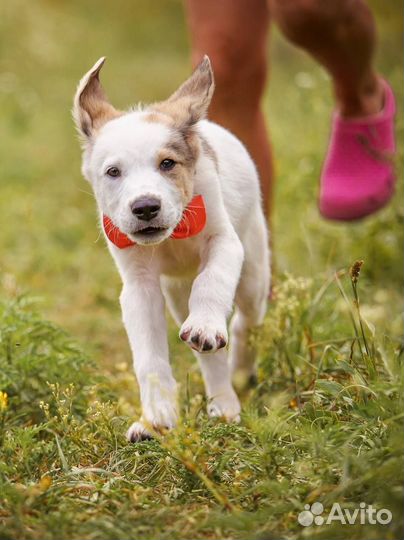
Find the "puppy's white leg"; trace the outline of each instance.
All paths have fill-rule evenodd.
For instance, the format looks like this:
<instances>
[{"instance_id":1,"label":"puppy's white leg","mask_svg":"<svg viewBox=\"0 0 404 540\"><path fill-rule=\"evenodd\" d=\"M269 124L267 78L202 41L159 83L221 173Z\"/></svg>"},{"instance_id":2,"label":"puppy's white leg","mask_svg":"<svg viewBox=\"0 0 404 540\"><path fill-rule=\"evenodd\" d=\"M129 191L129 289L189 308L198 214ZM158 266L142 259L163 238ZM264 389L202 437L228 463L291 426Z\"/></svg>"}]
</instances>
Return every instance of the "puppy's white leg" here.
<instances>
[{"instance_id":1,"label":"puppy's white leg","mask_svg":"<svg viewBox=\"0 0 404 540\"><path fill-rule=\"evenodd\" d=\"M224 417L230 421L239 421L240 404L231 382L231 371L228 364L227 351L223 349L212 354L203 354L193 351L199 363L204 381L208 403L207 409L209 416L217 416ZM166 278L162 278L162 287L170 312L179 326L188 312L188 299L192 284L192 281L180 279Z\"/></svg>"},{"instance_id":2,"label":"puppy's white leg","mask_svg":"<svg viewBox=\"0 0 404 540\"><path fill-rule=\"evenodd\" d=\"M194 351L194 353L198 360L203 377L208 401L207 412L210 417L223 417L229 421L239 422L241 409L239 400L233 388L231 380L231 370L228 361L228 356L227 351L223 349L211 354L202 354Z\"/></svg>"},{"instance_id":3,"label":"puppy's white leg","mask_svg":"<svg viewBox=\"0 0 404 540\"><path fill-rule=\"evenodd\" d=\"M256 372L255 363L255 350L248 342L249 333L251 329L261 324L266 312L270 283L270 258L266 225L262 213L257 211L255 220L244 238L245 258L238 288L236 294L236 309L230 325L230 349L229 353L230 363L236 385L244 386L250 379L255 377Z\"/></svg>"},{"instance_id":4,"label":"puppy's white leg","mask_svg":"<svg viewBox=\"0 0 404 540\"><path fill-rule=\"evenodd\" d=\"M142 406L142 417L140 422L136 422L128 429L127 438L133 442L151 437L147 427L152 425L154 429L173 428L177 423L176 383L173 377L169 362L166 323L164 309L164 299L160 289L158 278L143 275L140 279L136 279L124 284L120 300L122 308L123 319L130 343L134 358L134 367L140 390Z\"/></svg>"},{"instance_id":5,"label":"puppy's white leg","mask_svg":"<svg viewBox=\"0 0 404 540\"><path fill-rule=\"evenodd\" d=\"M232 308L236 288L239 280L243 257L243 247L230 222L224 232L212 236L208 241L202 257L202 270L193 283L189 303L189 315L181 327L180 334L181 339L189 344L191 348L199 352L205 352L212 353L226 346L228 339L227 335L226 320Z\"/></svg>"}]
</instances>

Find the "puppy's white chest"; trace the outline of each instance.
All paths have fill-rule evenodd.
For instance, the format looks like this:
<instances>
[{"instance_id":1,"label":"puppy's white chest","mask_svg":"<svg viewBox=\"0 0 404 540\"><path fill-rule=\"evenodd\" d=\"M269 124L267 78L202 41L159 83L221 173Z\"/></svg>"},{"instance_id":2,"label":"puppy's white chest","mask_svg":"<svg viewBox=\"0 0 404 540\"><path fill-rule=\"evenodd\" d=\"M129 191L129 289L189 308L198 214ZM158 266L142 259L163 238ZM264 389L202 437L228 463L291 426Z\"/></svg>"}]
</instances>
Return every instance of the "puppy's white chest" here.
<instances>
[{"instance_id":1,"label":"puppy's white chest","mask_svg":"<svg viewBox=\"0 0 404 540\"><path fill-rule=\"evenodd\" d=\"M159 251L159 265L161 274L174 277L185 276L191 276L196 274L200 265L200 242L196 239L171 239L164 242Z\"/></svg>"}]
</instances>

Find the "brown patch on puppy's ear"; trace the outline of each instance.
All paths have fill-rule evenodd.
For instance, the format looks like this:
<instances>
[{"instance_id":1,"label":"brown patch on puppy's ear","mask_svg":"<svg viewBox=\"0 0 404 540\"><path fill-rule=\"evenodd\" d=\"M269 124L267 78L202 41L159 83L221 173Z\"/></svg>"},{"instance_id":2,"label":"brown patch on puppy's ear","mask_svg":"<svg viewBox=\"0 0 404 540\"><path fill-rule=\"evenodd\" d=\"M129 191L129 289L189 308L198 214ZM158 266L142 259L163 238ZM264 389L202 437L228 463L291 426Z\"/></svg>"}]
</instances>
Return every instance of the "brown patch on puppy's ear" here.
<instances>
[{"instance_id":1,"label":"brown patch on puppy's ear","mask_svg":"<svg viewBox=\"0 0 404 540\"><path fill-rule=\"evenodd\" d=\"M168 116L174 120L176 127L180 128L187 128L192 126L205 117L214 92L214 80L211 65L209 58L205 55L203 59L194 71L190 78L185 81L166 101L155 104L150 109L156 111Z\"/></svg>"},{"instance_id":2,"label":"brown patch on puppy's ear","mask_svg":"<svg viewBox=\"0 0 404 540\"><path fill-rule=\"evenodd\" d=\"M73 115L79 133L86 139L90 138L94 134L107 122L123 114L116 110L109 102L99 80L99 73L105 61L105 57L101 57L96 63L86 74L81 80L78 86L74 100Z\"/></svg>"}]
</instances>

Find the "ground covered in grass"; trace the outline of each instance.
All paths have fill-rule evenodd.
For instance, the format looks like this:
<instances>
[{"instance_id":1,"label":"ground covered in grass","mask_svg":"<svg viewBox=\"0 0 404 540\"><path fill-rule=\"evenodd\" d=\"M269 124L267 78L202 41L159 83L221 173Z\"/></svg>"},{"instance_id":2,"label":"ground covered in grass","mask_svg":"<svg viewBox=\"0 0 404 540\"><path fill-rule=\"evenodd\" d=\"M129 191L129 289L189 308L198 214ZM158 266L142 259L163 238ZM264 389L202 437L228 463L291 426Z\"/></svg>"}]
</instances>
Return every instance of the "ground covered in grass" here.
<instances>
[{"instance_id":1,"label":"ground covered in grass","mask_svg":"<svg viewBox=\"0 0 404 540\"><path fill-rule=\"evenodd\" d=\"M109 57L103 77L110 97L120 108L139 100L151 101L167 96L189 71L186 35L180 2L92 2L31 2L20 0L2 3L0 17L0 163L0 213L2 217L0 272L2 298L0 315L0 537L11 539L124 539L255 538L394 539L402 537L403 436L402 341L403 216L402 197L402 20L400 3L372 2L380 32L378 66L394 87L399 103L397 168L400 181L394 203L374 217L356 225L332 225L320 219L316 208L317 183L327 136L332 102L325 73L305 56L291 47L275 32L271 40L271 83L265 104L277 160L277 182L273 231L276 265L274 298L263 328L254 336L260 355L258 387L242 395L244 411L240 426L207 420L200 376L189 351L179 341L173 324L169 327L174 371L179 382L183 422L174 432L149 442L128 446L122 434L140 408L129 353L118 310L119 279L98 233L90 188L79 178L80 156L69 113L75 85L82 74L101 54ZM391 511L394 517L389 525L335 523L302 527L297 519L305 505L322 502L325 516L335 502L352 512L361 502ZM356 260L364 260L357 283L348 270Z\"/></svg>"},{"instance_id":2,"label":"ground covered in grass","mask_svg":"<svg viewBox=\"0 0 404 540\"><path fill-rule=\"evenodd\" d=\"M402 456L403 452L402 351L398 336L381 334L357 310L350 276L343 273L325 282L288 276L278 281L275 304L262 329L254 337L260 351L259 385L244 398L245 412L240 426L206 419L199 380L192 372L181 389L183 421L178 429L153 441L128 446L122 435L130 419L122 413L117 392L97 372L94 365L60 329L34 315L24 299L8 303L1 310L2 341L0 383L5 392L0 397L0 490L2 494L0 536L6 538L95 538L99 539L152 538L400 538L402 534ZM336 502L351 510L362 502L390 510L394 517L391 525L353 525L346 534L339 523L304 530L296 519L304 504L319 501L328 509Z\"/></svg>"}]
</instances>

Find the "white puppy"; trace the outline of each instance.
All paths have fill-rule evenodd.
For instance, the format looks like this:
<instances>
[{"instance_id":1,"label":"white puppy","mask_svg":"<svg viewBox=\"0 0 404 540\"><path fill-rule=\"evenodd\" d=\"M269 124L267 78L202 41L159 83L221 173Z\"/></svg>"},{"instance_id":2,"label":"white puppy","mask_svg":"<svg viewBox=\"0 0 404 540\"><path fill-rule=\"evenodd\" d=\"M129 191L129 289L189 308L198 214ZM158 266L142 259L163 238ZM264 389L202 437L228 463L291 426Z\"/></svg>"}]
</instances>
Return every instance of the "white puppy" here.
<instances>
[{"instance_id":1,"label":"white puppy","mask_svg":"<svg viewBox=\"0 0 404 540\"><path fill-rule=\"evenodd\" d=\"M98 77L105 59L101 58L80 82L74 101L74 118L83 140L83 173L93 187L109 248L122 278L123 288L120 298L124 322L133 354L135 371L141 393L142 417L129 428L127 436L132 441L149 438L153 429L173 428L178 420L176 387L169 361L165 309L165 303L180 328L180 337L195 351L204 379L210 416L222 416L230 421L239 419L240 404L231 382L232 374L237 372L246 378L254 374L254 352L248 342L248 330L262 322L265 313L270 281L270 266L266 222L262 210L258 177L254 164L243 145L228 131L204 119L214 90L213 76L209 58L205 57L189 79L166 101L123 113L116 109L107 101ZM228 338L226 323L234 302L236 307L230 326L229 354L226 349ZM177 239L175 232L185 225L185 238ZM125 245L119 244L119 238L127 241ZM206 225L201 201L206 211Z\"/></svg>"}]
</instances>

